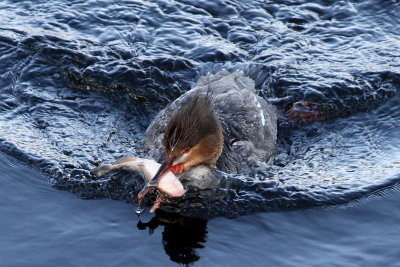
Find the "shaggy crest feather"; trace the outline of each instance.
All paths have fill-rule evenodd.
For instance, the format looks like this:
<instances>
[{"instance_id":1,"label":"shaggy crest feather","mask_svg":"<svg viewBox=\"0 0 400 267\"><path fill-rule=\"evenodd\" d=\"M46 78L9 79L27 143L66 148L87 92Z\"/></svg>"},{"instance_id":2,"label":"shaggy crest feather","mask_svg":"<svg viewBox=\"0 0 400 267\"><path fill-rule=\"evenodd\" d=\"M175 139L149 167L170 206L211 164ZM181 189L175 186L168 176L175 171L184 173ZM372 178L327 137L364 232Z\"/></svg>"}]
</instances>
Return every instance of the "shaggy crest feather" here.
<instances>
[{"instance_id":1,"label":"shaggy crest feather","mask_svg":"<svg viewBox=\"0 0 400 267\"><path fill-rule=\"evenodd\" d=\"M167 155L179 153L184 149L193 147L204 137L211 134L215 134L220 128L219 120L212 107L212 94L209 92L205 95L196 94L182 109L178 110L167 125L164 135L164 145Z\"/></svg>"}]
</instances>

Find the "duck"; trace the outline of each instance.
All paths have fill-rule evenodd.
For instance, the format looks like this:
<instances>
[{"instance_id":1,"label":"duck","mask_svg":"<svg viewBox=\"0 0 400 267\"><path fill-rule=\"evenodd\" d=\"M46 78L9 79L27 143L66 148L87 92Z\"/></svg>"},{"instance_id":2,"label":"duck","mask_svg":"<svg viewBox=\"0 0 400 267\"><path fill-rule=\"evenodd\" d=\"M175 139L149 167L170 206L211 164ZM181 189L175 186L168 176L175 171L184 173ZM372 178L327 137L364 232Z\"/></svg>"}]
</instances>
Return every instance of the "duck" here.
<instances>
[{"instance_id":1,"label":"duck","mask_svg":"<svg viewBox=\"0 0 400 267\"><path fill-rule=\"evenodd\" d=\"M199 79L192 89L188 91L171 103L155 117L145 133L144 148L145 152L157 161L163 161L163 168L167 168L176 174L181 174L186 170L195 166L203 165L211 168L215 166L219 170L229 173L248 173L257 162L267 162L273 157L277 138L277 110L275 106L256 94L255 82L241 71L230 72L226 70L222 70L214 74L208 74Z\"/></svg>"},{"instance_id":2,"label":"duck","mask_svg":"<svg viewBox=\"0 0 400 267\"><path fill-rule=\"evenodd\" d=\"M218 170L227 173L247 174L266 164L271 164L274 155L277 139L277 128L278 110L274 105L257 94L254 81L239 70L235 71L221 70L215 73L209 73L199 78L193 87L165 107L153 120L146 131L144 141L144 153L151 159L141 159L134 157L122 159L111 165L105 165L94 169L93 173L100 177L111 170L122 170L142 173L148 184L137 194L140 201L149 193L156 189L173 198L180 198L187 191L183 187L182 182L187 188L204 189L214 186L214 170ZM290 112L291 117L300 114L302 118L309 116L306 110L296 110L300 105L294 105ZM152 209L157 209L163 199L158 196Z\"/></svg>"}]
</instances>

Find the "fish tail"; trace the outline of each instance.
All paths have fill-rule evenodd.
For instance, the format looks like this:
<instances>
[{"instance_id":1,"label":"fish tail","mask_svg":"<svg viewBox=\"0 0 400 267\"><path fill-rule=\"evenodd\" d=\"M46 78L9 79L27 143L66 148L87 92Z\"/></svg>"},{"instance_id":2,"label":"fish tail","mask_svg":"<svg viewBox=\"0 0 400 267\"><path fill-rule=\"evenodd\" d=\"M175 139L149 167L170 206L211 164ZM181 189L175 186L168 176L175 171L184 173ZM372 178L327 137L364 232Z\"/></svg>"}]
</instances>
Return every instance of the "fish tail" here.
<instances>
[{"instance_id":1,"label":"fish tail","mask_svg":"<svg viewBox=\"0 0 400 267\"><path fill-rule=\"evenodd\" d=\"M94 177L100 177L109 172L113 169L111 164L107 164L96 168L91 169L90 172Z\"/></svg>"}]
</instances>

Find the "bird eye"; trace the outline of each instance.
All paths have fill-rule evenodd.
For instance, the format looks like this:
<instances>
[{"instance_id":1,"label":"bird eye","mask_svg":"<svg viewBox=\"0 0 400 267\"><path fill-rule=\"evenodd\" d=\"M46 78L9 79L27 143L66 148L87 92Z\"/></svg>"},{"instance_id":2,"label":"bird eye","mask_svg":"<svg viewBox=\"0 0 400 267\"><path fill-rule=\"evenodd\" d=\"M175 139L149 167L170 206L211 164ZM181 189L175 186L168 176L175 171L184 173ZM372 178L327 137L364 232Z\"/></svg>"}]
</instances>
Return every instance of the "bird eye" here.
<instances>
[{"instance_id":1,"label":"bird eye","mask_svg":"<svg viewBox=\"0 0 400 267\"><path fill-rule=\"evenodd\" d=\"M188 153L190 150L189 146L187 149L186 147L183 151L183 153Z\"/></svg>"}]
</instances>

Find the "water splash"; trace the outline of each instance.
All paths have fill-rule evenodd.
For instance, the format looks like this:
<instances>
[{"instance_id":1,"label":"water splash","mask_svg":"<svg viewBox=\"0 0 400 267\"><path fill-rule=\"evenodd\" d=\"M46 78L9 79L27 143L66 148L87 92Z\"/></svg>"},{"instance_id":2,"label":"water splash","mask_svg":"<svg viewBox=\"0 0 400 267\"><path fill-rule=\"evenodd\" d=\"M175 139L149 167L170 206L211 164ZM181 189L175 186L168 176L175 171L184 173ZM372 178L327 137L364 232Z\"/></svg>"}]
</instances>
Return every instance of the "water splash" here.
<instances>
[{"instance_id":1,"label":"water splash","mask_svg":"<svg viewBox=\"0 0 400 267\"><path fill-rule=\"evenodd\" d=\"M144 212L146 208L143 203L143 199L141 200L139 200L137 205L137 209L136 207L135 212L138 216Z\"/></svg>"},{"instance_id":2,"label":"water splash","mask_svg":"<svg viewBox=\"0 0 400 267\"><path fill-rule=\"evenodd\" d=\"M199 74L219 68L240 68L256 80L258 93L279 105L299 100L329 103L337 115L347 118L301 126L282 121L275 165L266 171L266 175L241 176L229 175L222 177L222 187L215 192L202 192L204 198L200 200L190 194L175 205L162 205L164 209L208 216L223 215L232 217L260 210L292 209L349 202L398 181L400 156L397 125L400 121L398 92L400 81L399 13L400 4L395 1L324 2L306 3L302 1L234 1L212 2L141 1L93 3L84 1L79 5L80 15L76 16L76 6L64 1L33 5L18 1L0 3L2 22L0 30L0 49L2 53L0 68L0 151L44 172L55 187L73 192L84 198L110 197L136 203L136 194L143 186L141 179L119 173L97 181L87 179L84 171L126 155L145 156L140 152L143 135L152 118L168 103L190 88Z\"/></svg>"}]
</instances>

